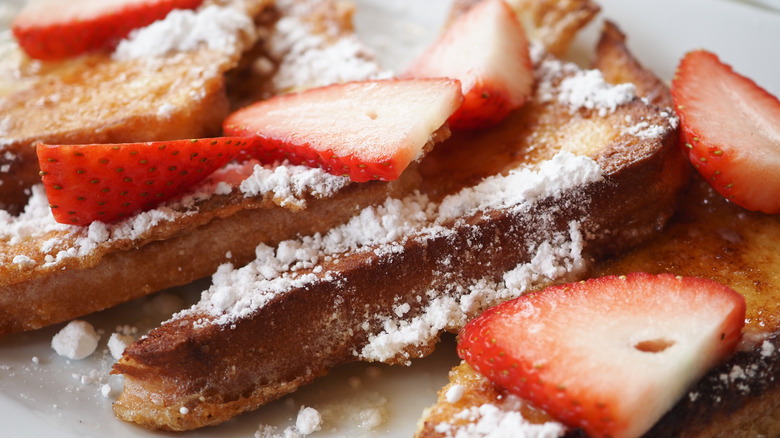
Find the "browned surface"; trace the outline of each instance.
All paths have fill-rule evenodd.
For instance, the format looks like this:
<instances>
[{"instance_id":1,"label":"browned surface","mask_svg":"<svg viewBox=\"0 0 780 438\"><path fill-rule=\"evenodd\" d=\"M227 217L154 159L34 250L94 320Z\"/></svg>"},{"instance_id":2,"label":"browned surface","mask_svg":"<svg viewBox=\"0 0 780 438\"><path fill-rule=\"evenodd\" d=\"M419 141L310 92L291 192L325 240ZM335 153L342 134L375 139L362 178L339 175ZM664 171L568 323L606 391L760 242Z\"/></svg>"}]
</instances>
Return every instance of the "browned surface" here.
<instances>
[{"instance_id":1,"label":"browned surface","mask_svg":"<svg viewBox=\"0 0 780 438\"><path fill-rule=\"evenodd\" d=\"M780 216L750 212L730 203L716 193L696 174L676 213L661 235L626 255L616 257L597 266L592 275L623 274L637 271L706 277L727 284L744 295L747 306L744 348L737 355L708 374L664 417L647 433L647 437L780 437L780 309L780 253L774 243L780 241ZM630 56L624 45L624 37L614 25L608 23L599 45L596 64L611 82L635 82L641 93L650 96L659 104L668 105L668 98L653 92L660 82L647 72ZM440 437L433 429L439 422L451 422L452 416L464 409L486 403L500 404L501 392L465 364L454 369L450 376L451 383L465 384L468 391L460 403L452 404L447 402L442 391L436 404L427 411L421 422L417 438ZM774 347L774 354L768 355L762 347L765 339ZM571 436L581 436L579 432L572 431ZM532 416L537 418L538 411L533 411Z\"/></svg>"},{"instance_id":2,"label":"browned surface","mask_svg":"<svg viewBox=\"0 0 780 438\"><path fill-rule=\"evenodd\" d=\"M454 429L469 425L469 420L455 417L458 413L473 407L478 407L484 404L492 404L496 406L514 410L516 406L503 406L506 394L466 363L462 362L449 372L449 383L439 391L436 403L424 412L416 434L416 438L439 437L443 435L435 430L436 425L444 423L453 425ZM520 411L525 419L534 424L542 424L553 419L544 411L536 408L527 402L521 406ZM461 386L464 390L463 394L457 401L450 403L447 399L447 392L455 385Z\"/></svg>"},{"instance_id":3,"label":"browned surface","mask_svg":"<svg viewBox=\"0 0 780 438\"><path fill-rule=\"evenodd\" d=\"M612 84L633 83L637 88L637 94L646 98L652 103L661 107L673 108L671 96L666 90L664 83L650 71L643 67L639 62L629 51L625 43L626 37L616 24L606 20L600 38L597 44L595 58L593 67L602 71L606 80Z\"/></svg>"},{"instance_id":4,"label":"browned surface","mask_svg":"<svg viewBox=\"0 0 780 438\"><path fill-rule=\"evenodd\" d=\"M270 199L245 199L239 192L228 196L214 196L194 214L181 217L173 223L162 224L144 241L117 242L92 250L90 257L74 257L67 260L67 270L61 266L45 268L42 262L32 270L10 263L4 263L0 269L0 335L38 328L97 311L166 288L187 283L212 275L220 264L230 261L238 266L255 258L255 248L260 243L274 244L298 234L310 234L326 230L348 219L356 209L381 201L388 195L407 192L417 185L418 178L413 170L399 180L391 184L375 183L348 186L330 199L309 198L305 209L298 211L277 207ZM9 250L0 241L0 249L5 256L16 254L19 249ZM38 247L43 239L36 239L33 245Z\"/></svg>"},{"instance_id":5,"label":"browned surface","mask_svg":"<svg viewBox=\"0 0 780 438\"><path fill-rule=\"evenodd\" d=\"M269 305L227 327L193 327L193 319L168 323L128 348L114 371L124 374L125 390L114 406L117 416L156 429L184 430L218 423L291 392L336 365L356 360L353 351L361 351L369 334L382 331L381 316L389 316L397 302L410 303L409 318L422 311L428 303L427 290L450 294L478 279L500 280L504 273L532 257L528 243L550 239L553 234L567 231L571 220L581 221L587 254L596 257L622 251L652 236L672 211L688 172L683 157L676 148L677 131L670 128L662 139L640 140L622 133L627 114L645 117L648 122L667 126L668 120L659 113L635 100L604 119L587 110L571 115L566 107L554 103L530 105L491 133L465 135L467 142L455 135L428 155L420 166L424 177L422 187L435 198L451 193L486 176L522 164L549 158L562 143L556 139L560 132L585 131L592 137L580 138L581 152L595 157L606 171L606 179L543 200L524 211L501 210L478 214L448 225L451 234L431 236L422 233L400 242L404 250L380 257L369 250L339 257L338 266L324 261L324 271L334 270L343 282L321 282L277 296ZM401 362L428 354L434 345L423 345L388 360ZM163 402L154 405L147 402L149 392L154 392ZM182 406L189 408L186 417L178 413ZM479 149L482 160L472 153Z\"/></svg>"},{"instance_id":6,"label":"browned surface","mask_svg":"<svg viewBox=\"0 0 780 438\"><path fill-rule=\"evenodd\" d=\"M9 169L0 173L0 208L15 211L24 206L28 195L23 192L40 179L35 147L38 142L54 144L113 143L205 137L219 135L222 121L230 108L225 92L224 73L236 65L242 48L253 43L243 38L235 54L205 49L160 58L153 62L147 60L113 61L108 54L89 55L60 62L39 62L25 57L18 48L4 50L0 59L0 113L3 117L3 129L0 135L0 165L10 165ZM255 14L268 2L264 0L247 2L247 10ZM171 110L161 115L159 110L163 104L170 105Z\"/></svg>"},{"instance_id":7,"label":"browned surface","mask_svg":"<svg viewBox=\"0 0 780 438\"><path fill-rule=\"evenodd\" d=\"M638 271L705 277L730 285L745 296L747 307L745 346L737 355L705 376L647 435L654 437L774 437L780 434L780 328L780 254L772 243L780 240L780 216L748 212L726 201L699 178L695 177L679 211L662 235L624 256L616 258L598 267L593 275L622 274ZM451 376L451 382L470 380L482 382L478 386L468 385L468 397L456 405L449 404L441 397L426 415L418 438L441 436L432 431L436 423L445 422L462 409L484 403L498 403L499 390L482 380L473 370L460 367ZM763 340L774 346L774 354L767 354Z\"/></svg>"},{"instance_id":8,"label":"browned surface","mask_svg":"<svg viewBox=\"0 0 780 438\"><path fill-rule=\"evenodd\" d=\"M677 275L706 277L728 285L745 296L747 307L745 334L749 339L760 339L780 330L780 253L775 242L780 241L780 216L749 212L725 200L697 175L689 189L679 212L661 236L639 249L600 268L596 274L621 273L633 271L644 271L652 273L668 272Z\"/></svg>"},{"instance_id":9,"label":"browned surface","mask_svg":"<svg viewBox=\"0 0 780 438\"><path fill-rule=\"evenodd\" d=\"M744 296L747 304L746 326L743 332L748 349L711 373L690 392L695 395L685 398L651 431L650 436L739 437L776 436L780 434L780 280L780 252L774 242L780 241L780 216L749 212L727 201L696 175L679 211L665 232L657 239L623 257L612 261L599 269L597 274L621 273L641 271L710 278L732 287ZM721 375L729 375L737 366L748 376L726 384ZM764 339L770 339L775 347L774 355L763 357L761 346Z\"/></svg>"}]
</instances>

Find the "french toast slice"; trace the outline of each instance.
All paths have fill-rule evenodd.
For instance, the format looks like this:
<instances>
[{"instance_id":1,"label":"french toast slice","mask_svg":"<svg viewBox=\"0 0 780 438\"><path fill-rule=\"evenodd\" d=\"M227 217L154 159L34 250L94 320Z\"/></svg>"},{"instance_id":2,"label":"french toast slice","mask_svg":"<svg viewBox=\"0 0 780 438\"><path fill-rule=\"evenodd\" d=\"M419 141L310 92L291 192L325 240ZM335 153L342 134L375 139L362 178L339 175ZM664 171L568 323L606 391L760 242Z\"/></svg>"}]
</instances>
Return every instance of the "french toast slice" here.
<instances>
[{"instance_id":1,"label":"french toast slice","mask_svg":"<svg viewBox=\"0 0 780 438\"><path fill-rule=\"evenodd\" d=\"M41 62L27 57L14 42L0 49L0 136L0 208L15 213L21 210L30 194L30 187L40 181L38 163L35 148L38 142L57 144L115 143L207 137L219 134L222 121L230 109L225 87L225 73L236 66L243 52L254 44L257 37L252 20L271 4L271 0L226 1L219 0L204 3L198 11L205 20L219 20L227 14L211 12L229 8L245 16L243 22L234 21L235 29L226 33L224 41L219 48L207 41L217 35L187 35L180 38L185 41L200 38L207 42L196 49L158 53L148 56L138 56L139 52L150 51L145 42L137 43L130 50L87 55L62 61ZM157 47L166 47L165 41L160 40Z\"/></svg>"},{"instance_id":2,"label":"french toast slice","mask_svg":"<svg viewBox=\"0 0 780 438\"><path fill-rule=\"evenodd\" d=\"M240 266L253 259L256 246L262 242L274 244L296 235L320 232L346 220L358 209L379 202L394 193L407 193L419 178L412 169L396 182L349 185L346 179L299 166L283 166L275 170L245 162L224 170L179 200L114 224L94 224L89 227L65 226L54 222L41 186L35 185L23 213L0 212L0 335L38 328L84 315L154 292L209 276L226 260ZM294 65L298 74L323 60L338 61L330 53L334 44L359 48L346 21L350 14L321 12L337 8L336 2L312 1L279 6L264 14L281 15L279 21L260 19L271 28L259 31L266 51L272 53L280 67L262 78L270 84L266 90L271 93L281 92L282 84L290 83L291 57L299 58ZM348 59L359 75L377 76L382 72L366 51L360 59ZM214 68L214 82L220 84L220 100L224 99L224 66L215 61L210 64L199 65L195 73ZM203 82L182 74L178 79L187 83L178 88L185 91L203 86ZM226 57L212 51L202 50L179 55L205 61L198 56ZM118 68L117 62L103 62L95 70ZM130 122L123 121L116 126L128 132L135 130ZM301 79L296 87L303 88L319 85ZM435 142L448 134L443 128L430 141ZM306 53L289 53L293 45L298 51L304 45ZM320 12L316 17L311 16L309 6ZM179 111L189 111L187 103ZM190 64L182 61L179 66L183 68ZM306 44L295 44L298 38Z\"/></svg>"},{"instance_id":3,"label":"french toast slice","mask_svg":"<svg viewBox=\"0 0 780 438\"><path fill-rule=\"evenodd\" d=\"M400 198L390 198L381 206L364 209L348 223L324 233L257 248L258 259L241 269L223 265L214 277L214 283L195 306L180 313L126 349L112 371L124 376L124 390L113 406L116 416L152 429L185 430L217 424L291 392L338 365L359 360L402 364L431 352L443 331L457 331L468 319L493 304L544 283L581 277L593 260L621 252L653 236L672 213L688 175L688 166L676 146L678 132L673 114L635 98L574 103L565 90L584 77L600 73L586 71L544 55L536 62L537 87L529 103L491 131L455 133L420 161L420 190ZM603 91L624 96L625 88L610 87Z\"/></svg>"},{"instance_id":4,"label":"french toast slice","mask_svg":"<svg viewBox=\"0 0 780 438\"><path fill-rule=\"evenodd\" d=\"M780 239L780 221L777 217L747 211L728 202L696 174L678 211L673 217L663 234L626 255L611 259L596 267L593 276L641 271L710 278L732 287L745 297L748 310L743 340L738 352L730 359L712 370L644 435L648 437L772 437L780 435L780 334L779 307L780 291L780 258L771 243ZM528 430L551 430L562 432L566 429L543 411L500 389L463 361L450 371L448 384L440 390L436 404L427 409L419 423L418 438L455 436L460 431L476 427L481 421L489 422L519 412L527 423ZM456 389L461 396L455 399L447 395ZM567 436L580 436L577 431L568 431Z\"/></svg>"},{"instance_id":5,"label":"french toast slice","mask_svg":"<svg viewBox=\"0 0 780 438\"><path fill-rule=\"evenodd\" d=\"M685 395L645 436L650 437L748 437L780 435L780 383L777 378L780 373L780 258L771 245L780 239L780 221L778 217L747 211L727 201L713 190L702 178L695 174L677 211L660 236L625 254L612 257L595 265L591 276L620 275L632 272L667 273L684 276L709 278L732 287L745 297L748 311L742 344L735 356L712 370ZM497 387L464 361L450 371L448 384L439 391L437 402L424 413L418 425L417 438L448 437L498 421L518 413L525 420L520 422L529 434L546 431L554 435L583 436L579 431L566 429L545 412ZM606 79L615 82L632 81L649 100L661 103L670 102L664 94L657 94L657 79L638 64L625 48L625 37L613 23L607 22L597 48L596 64L603 71Z\"/></svg>"}]
</instances>

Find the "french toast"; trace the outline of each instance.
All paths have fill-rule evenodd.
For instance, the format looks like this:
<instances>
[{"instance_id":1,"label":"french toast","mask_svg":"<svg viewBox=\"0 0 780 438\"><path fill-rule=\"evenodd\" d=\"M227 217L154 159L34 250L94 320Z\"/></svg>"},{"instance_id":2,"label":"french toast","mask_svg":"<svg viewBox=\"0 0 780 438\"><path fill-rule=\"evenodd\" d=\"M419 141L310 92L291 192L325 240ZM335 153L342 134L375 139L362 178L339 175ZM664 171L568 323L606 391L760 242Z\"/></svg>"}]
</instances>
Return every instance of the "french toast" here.
<instances>
[{"instance_id":1,"label":"french toast","mask_svg":"<svg viewBox=\"0 0 780 438\"><path fill-rule=\"evenodd\" d=\"M743 341L736 355L712 370L685 395L645 436L660 437L736 437L779 436L778 409L780 405L780 392L777 376L780 371L780 324L778 320L778 256L769 243L780 237L780 223L776 217L747 211L728 202L697 175L687 191L681 207L660 237L623 256L611 259L596 267L594 276L640 271L710 278L732 287L745 297L748 311ZM527 422L526 427L539 430L546 428L563 433L565 429L544 412L501 390L464 362L450 371L450 383L440 391L437 403L427 410L421 422L417 437L434 437L455 436L459 429L467 430L481 421L478 411L485 413L485 421L492 421L511 412L520 412ZM456 401L448 398L447 393L455 386L464 394ZM569 431L570 436L578 436L575 431Z\"/></svg>"},{"instance_id":2,"label":"french toast","mask_svg":"<svg viewBox=\"0 0 780 438\"><path fill-rule=\"evenodd\" d=\"M780 436L780 390L777 379L780 368L780 330L778 294L780 287L777 275L780 259L770 243L780 238L780 221L777 216L748 211L727 201L699 176L695 175L687 189L681 205L661 235L636 249L596 264L590 276L621 275L632 272L667 273L683 276L709 278L731 287L743 295L747 304L746 324L739 350L732 358L713 369L644 435L650 437L739 437ZM448 384L439 392L436 404L426 410L418 425L417 437L449 437L486 427L504 420L529 433L569 436L583 436L581 431L567 429L542 410L496 386L466 363L462 362L450 371ZM657 79L629 57L625 57L625 37L615 25L607 22L597 49L596 65L604 72L605 78L616 83L627 81L654 85L644 91L650 100L671 104L668 93L655 94Z\"/></svg>"},{"instance_id":3,"label":"french toast","mask_svg":"<svg viewBox=\"0 0 780 438\"><path fill-rule=\"evenodd\" d=\"M708 404L702 403L701 403L703 407L702 410L706 412ZM429 175L436 172L433 170L428 170L425 174ZM608 78L608 73L607 69L603 69L606 78L607 76ZM767 402L769 403L773 403L773 399L767 398ZM408 360L407 358L403 357L402 360ZM454 165L449 168L451 168L458 167ZM453 142L455 141L454 139Z\"/></svg>"},{"instance_id":4,"label":"french toast","mask_svg":"<svg viewBox=\"0 0 780 438\"><path fill-rule=\"evenodd\" d=\"M203 293L200 303L180 313L126 349L113 371L124 376L124 391L113 406L116 416L152 429L183 430L218 424L296 390L340 364L361 360L403 364L431 352L443 331L457 331L471 316L522 291L549 282L580 278L592 261L623 252L656 234L673 211L690 172L676 145L678 133L673 113L635 98L630 86L599 88L598 71L585 71L540 52L536 64L537 84L531 101L493 130L455 133L425 156L417 170L422 178L416 190L402 197L388 198L383 205L364 209L349 222L324 233L257 247L258 259L242 268L225 265L215 274L211 288ZM567 87L590 80L597 82L589 92L610 94L613 98L579 101L567 94Z\"/></svg>"},{"instance_id":5,"label":"french toast","mask_svg":"<svg viewBox=\"0 0 780 438\"><path fill-rule=\"evenodd\" d=\"M0 110L3 114L0 135L0 208L14 212L21 210L30 194L30 187L40 181L35 145L39 142L55 144L112 143L206 137L217 135L221 127L221 122L230 109L225 89L225 73L236 66L243 52L252 45L257 37L252 20L270 3L264 0L251 0L239 2L217 1L206 3L198 10L204 20L232 20L233 31L226 34L221 46L203 44L195 50L181 50L138 57L139 52L149 51L148 42L135 44L135 48L107 53L95 53L61 61L37 61L26 56L16 44L5 44L0 65ZM190 35L179 39L201 38L206 41L218 35ZM224 11L236 11L239 15L231 15Z\"/></svg>"},{"instance_id":6,"label":"french toast","mask_svg":"<svg viewBox=\"0 0 780 438\"><path fill-rule=\"evenodd\" d=\"M298 234L309 234L326 230L350 217L358 209L380 201L389 195L416 185L417 176L411 171L395 182L349 185L347 179L328 175L320 170L287 165L274 170L248 162L228 168L180 199L114 224L94 224L89 227L73 227L55 223L40 185L33 186L25 210L19 215L3 210L0 246L0 334L35 329L107 308L172 286L185 284L212 274L220 264L229 260L239 266L254 258L255 247L262 242L274 244ZM304 57L310 63L333 61L347 47L353 55L359 46L343 21L350 17L341 13L308 15L309 8L299 12L314 21L301 27L304 18L284 9L279 23L287 26L276 32L265 29L266 52L273 56L279 70L257 76L270 84L266 89L278 93L288 86L290 70L295 69L298 75L308 67L300 60L293 66L286 56ZM359 59L349 59L350 71L369 76L382 74L367 52ZM225 100L223 70L220 66L213 82L220 85L214 94ZM139 131L130 121L114 124L125 132ZM332 2L313 2L321 11L338 9ZM314 86L307 78L298 82L299 89ZM203 82L186 80L189 87L201 88ZM431 140L436 141L448 132L443 128ZM179 111L190 111L191 105L183 103ZM213 50L204 50L206 56L218 56ZM334 44L341 44L341 50L331 50ZM275 21L264 20L273 30ZM200 51L179 56L199 56ZM117 68L113 61L104 68ZM290 55L293 46L300 51Z\"/></svg>"}]
</instances>

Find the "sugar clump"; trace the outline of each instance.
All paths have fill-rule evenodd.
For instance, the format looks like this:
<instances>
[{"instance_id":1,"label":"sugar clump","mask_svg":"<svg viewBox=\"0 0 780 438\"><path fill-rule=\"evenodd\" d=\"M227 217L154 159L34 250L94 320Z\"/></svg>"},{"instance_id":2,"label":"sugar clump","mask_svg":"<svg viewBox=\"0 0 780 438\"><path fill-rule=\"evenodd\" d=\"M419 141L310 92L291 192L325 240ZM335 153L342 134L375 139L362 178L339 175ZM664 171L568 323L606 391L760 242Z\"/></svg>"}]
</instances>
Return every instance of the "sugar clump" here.
<instances>
[{"instance_id":1,"label":"sugar clump","mask_svg":"<svg viewBox=\"0 0 780 438\"><path fill-rule=\"evenodd\" d=\"M92 325L85 321L77 320L73 320L54 336L51 343L52 347L58 355L71 359L80 360L90 356L96 349L98 344L99 336Z\"/></svg>"},{"instance_id":2,"label":"sugar clump","mask_svg":"<svg viewBox=\"0 0 780 438\"><path fill-rule=\"evenodd\" d=\"M112 357L116 360L120 359L124 351L127 347L131 343L135 340L132 336L125 335L121 333L115 332L110 337L108 341L108 345L109 351Z\"/></svg>"}]
</instances>

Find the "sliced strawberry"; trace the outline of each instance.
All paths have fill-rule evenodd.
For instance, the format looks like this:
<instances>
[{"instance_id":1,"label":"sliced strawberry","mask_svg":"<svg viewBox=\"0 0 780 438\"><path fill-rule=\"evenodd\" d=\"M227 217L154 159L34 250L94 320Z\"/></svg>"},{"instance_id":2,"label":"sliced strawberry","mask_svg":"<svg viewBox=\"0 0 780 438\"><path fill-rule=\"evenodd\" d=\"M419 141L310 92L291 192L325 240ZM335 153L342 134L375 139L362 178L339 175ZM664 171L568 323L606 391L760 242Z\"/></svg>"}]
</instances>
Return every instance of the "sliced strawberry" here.
<instances>
[{"instance_id":1,"label":"sliced strawberry","mask_svg":"<svg viewBox=\"0 0 780 438\"><path fill-rule=\"evenodd\" d=\"M498 385L534 403L565 424L583 429L592 437L637 437L647 430L710 368L727 357L738 344L745 317L745 302L740 294L723 285L704 279L635 273L627 276L609 276L568 285L554 286L540 292L526 295L490 309L468 324L460 333L459 356Z\"/></svg>"},{"instance_id":2,"label":"sliced strawberry","mask_svg":"<svg viewBox=\"0 0 780 438\"><path fill-rule=\"evenodd\" d=\"M286 159L293 163L325 168L330 173L349 176L353 181L388 180L396 179L411 161L422 155L423 148L431 139L433 133L443 126L447 119L458 107L462 100L458 81L446 79L412 79L358 82L334 85L276 97L262 101L231 114L222 125L226 135L259 137L259 148L253 155L264 162L272 162Z\"/></svg>"},{"instance_id":3,"label":"sliced strawberry","mask_svg":"<svg viewBox=\"0 0 780 438\"><path fill-rule=\"evenodd\" d=\"M702 50L689 53L681 60L672 83L671 91L683 131L682 140L691 162L719 193L733 202L745 208L772 214L780 213L780 101L749 79L733 71L731 67L721 62L715 54Z\"/></svg>"},{"instance_id":4,"label":"sliced strawberry","mask_svg":"<svg viewBox=\"0 0 780 438\"><path fill-rule=\"evenodd\" d=\"M50 0L52 1L33 2L19 13L12 23L12 30L20 46L30 57L43 60L57 60L116 45L118 41L127 36L133 29L143 27L166 16L172 9L193 9L198 7L204 0L66 0Z\"/></svg>"},{"instance_id":5,"label":"sliced strawberry","mask_svg":"<svg viewBox=\"0 0 780 438\"><path fill-rule=\"evenodd\" d=\"M412 63L404 75L411 77L449 77L460 79L465 99L463 105L450 119L451 126L456 129L482 128L491 126L501 121L513 110L523 105L531 93L533 82L533 68L529 53L528 42L523 28L511 8L503 0L485 0L454 21L434 44Z\"/></svg>"},{"instance_id":6,"label":"sliced strawberry","mask_svg":"<svg viewBox=\"0 0 780 438\"><path fill-rule=\"evenodd\" d=\"M140 209L147 209L183 192L225 164L245 148L252 148L252 138L222 138L119 144L55 145L38 144L37 150L43 183L55 218L59 223L86 225L94 221L110 222L132 214Z\"/></svg>"}]
</instances>

